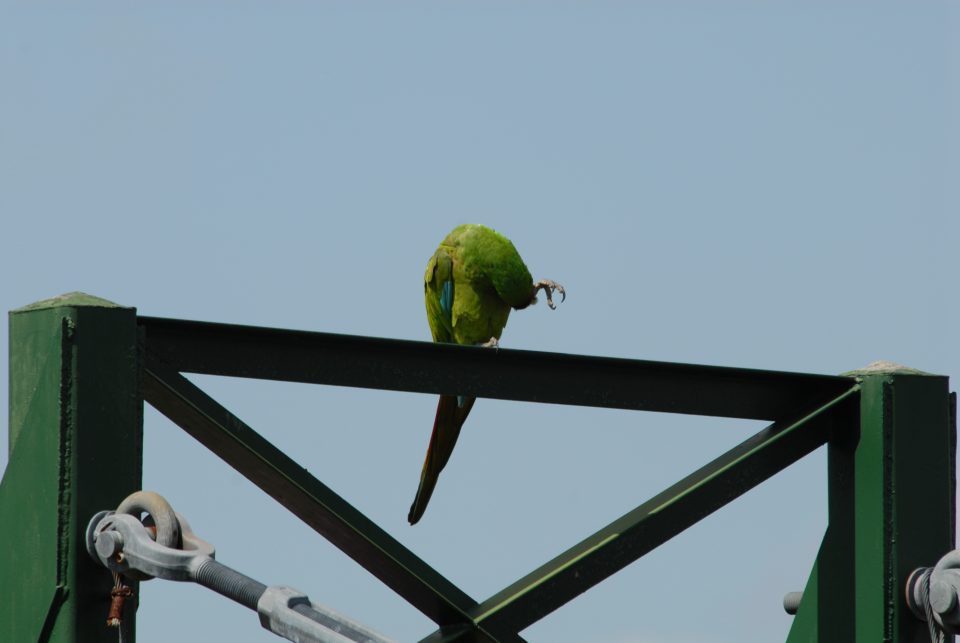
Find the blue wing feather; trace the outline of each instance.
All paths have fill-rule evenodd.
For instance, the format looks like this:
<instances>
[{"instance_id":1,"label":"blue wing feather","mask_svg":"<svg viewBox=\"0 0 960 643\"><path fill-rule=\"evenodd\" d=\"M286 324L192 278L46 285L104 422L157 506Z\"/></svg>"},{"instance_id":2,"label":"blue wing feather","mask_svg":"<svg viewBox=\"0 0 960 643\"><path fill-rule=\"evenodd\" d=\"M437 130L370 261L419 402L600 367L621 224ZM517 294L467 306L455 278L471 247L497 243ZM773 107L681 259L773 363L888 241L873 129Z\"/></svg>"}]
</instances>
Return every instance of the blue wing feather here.
<instances>
[{"instance_id":1,"label":"blue wing feather","mask_svg":"<svg viewBox=\"0 0 960 643\"><path fill-rule=\"evenodd\" d=\"M453 280L446 280L441 288L440 303L441 312L452 325L452 312L454 293L454 287ZM467 398L461 395L457 395L457 405L459 409L465 406Z\"/></svg>"},{"instance_id":2,"label":"blue wing feather","mask_svg":"<svg viewBox=\"0 0 960 643\"><path fill-rule=\"evenodd\" d=\"M441 311L448 321L452 321L452 314L454 294L454 285L452 279L448 279L443 284L440 297L440 305Z\"/></svg>"}]
</instances>

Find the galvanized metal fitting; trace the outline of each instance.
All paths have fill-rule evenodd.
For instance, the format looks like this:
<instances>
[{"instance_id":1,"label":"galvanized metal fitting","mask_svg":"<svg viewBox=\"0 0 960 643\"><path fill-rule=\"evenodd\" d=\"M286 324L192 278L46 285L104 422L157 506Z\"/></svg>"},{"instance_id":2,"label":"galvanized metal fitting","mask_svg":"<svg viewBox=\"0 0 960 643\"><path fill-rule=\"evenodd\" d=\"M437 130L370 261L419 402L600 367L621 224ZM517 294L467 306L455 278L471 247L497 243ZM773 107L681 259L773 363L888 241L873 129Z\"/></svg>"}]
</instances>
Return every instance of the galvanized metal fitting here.
<instances>
[{"instance_id":1,"label":"galvanized metal fitting","mask_svg":"<svg viewBox=\"0 0 960 643\"><path fill-rule=\"evenodd\" d=\"M934 624L947 634L960 634L960 569L960 550L955 550L948 553L932 568L917 568L909 577L906 584L906 600L911 610L918 619L928 621L931 616Z\"/></svg>"},{"instance_id":2,"label":"galvanized metal fitting","mask_svg":"<svg viewBox=\"0 0 960 643\"><path fill-rule=\"evenodd\" d=\"M179 521L173 509L166 499L156 492L148 491L137 491L126 497L117 508L116 513L127 514L139 518L141 513L145 513L149 515L156 530L155 541L164 546L176 548L180 546L180 526Z\"/></svg>"},{"instance_id":3,"label":"galvanized metal fitting","mask_svg":"<svg viewBox=\"0 0 960 643\"><path fill-rule=\"evenodd\" d=\"M803 592L799 591L792 592L789 592L784 596L783 605L785 612L790 615L796 615L802 600Z\"/></svg>"},{"instance_id":4,"label":"galvanized metal fitting","mask_svg":"<svg viewBox=\"0 0 960 643\"><path fill-rule=\"evenodd\" d=\"M214 547L194 534L186 520L174 511L168 502L156 492L138 491L123 500L116 511L101 511L92 518L86 530L86 546L90 556L112 571L135 580L148 580L157 577L173 580L191 580L192 570L203 558L214 558ZM146 524L139 518L142 513L147 513Z\"/></svg>"},{"instance_id":5,"label":"galvanized metal fitting","mask_svg":"<svg viewBox=\"0 0 960 643\"><path fill-rule=\"evenodd\" d=\"M195 582L258 612L263 627L289 640L304 643L393 643L359 623L329 608L311 602L305 594L289 587L279 586L269 587L214 560L214 547L196 536L185 519L174 512L167 502L157 494L141 493L128 498L116 512L102 511L93 517L87 528L87 548L93 558L112 571L125 576L145 580L152 578ZM119 623L123 597L127 597L129 588L116 588L109 621ZM156 539L138 517L141 512L148 512L156 523Z\"/></svg>"}]
</instances>

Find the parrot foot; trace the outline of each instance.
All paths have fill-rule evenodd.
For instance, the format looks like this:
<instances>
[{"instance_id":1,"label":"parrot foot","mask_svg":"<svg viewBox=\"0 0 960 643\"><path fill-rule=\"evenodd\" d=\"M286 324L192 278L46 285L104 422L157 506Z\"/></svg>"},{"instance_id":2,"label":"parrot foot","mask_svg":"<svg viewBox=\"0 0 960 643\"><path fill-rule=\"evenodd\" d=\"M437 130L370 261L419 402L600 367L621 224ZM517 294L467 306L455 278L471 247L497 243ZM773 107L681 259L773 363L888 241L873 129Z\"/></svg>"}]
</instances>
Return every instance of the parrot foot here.
<instances>
[{"instance_id":1,"label":"parrot foot","mask_svg":"<svg viewBox=\"0 0 960 643\"><path fill-rule=\"evenodd\" d=\"M491 337L487 342L481 343L480 342L479 346L488 348L492 348L499 349L499 340L495 337Z\"/></svg>"},{"instance_id":2,"label":"parrot foot","mask_svg":"<svg viewBox=\"0 0 960 643\"><path fill-rule=\"evenodd\" d=\"M543 290L545 293L548 306L552 309L556 309L552 296L554 291L560 293L561 297L561 304L565 299L565 288L560 284L550 280L539 280L534 285L534 294L538 290Z\"/></svg>"}]
</instances>

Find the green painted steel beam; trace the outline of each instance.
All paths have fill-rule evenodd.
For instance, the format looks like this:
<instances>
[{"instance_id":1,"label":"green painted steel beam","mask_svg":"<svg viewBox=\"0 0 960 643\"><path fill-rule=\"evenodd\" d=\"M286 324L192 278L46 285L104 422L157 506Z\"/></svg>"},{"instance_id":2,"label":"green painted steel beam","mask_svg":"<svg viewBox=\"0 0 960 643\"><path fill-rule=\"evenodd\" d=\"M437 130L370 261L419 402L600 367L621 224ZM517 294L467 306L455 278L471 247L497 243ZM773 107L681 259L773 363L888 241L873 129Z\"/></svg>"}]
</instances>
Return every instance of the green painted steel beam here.
<instances>
[{"instance_id":1,"label":"green painted steel beam","mask_svg":"<svg viewBox=\"0 0 960 643\"><path fill-rule=\"evenodd\" d=\"M859 403L846 407L838 417L828 445L827 471L828 479L828 525L811 573L803 593L802 600L789 632L787 643L849 643L856 640L854 629L854 563L852 553L854 549L854 480L853 457L858 440Z\"/></svg>"},{"instance_id":2,"label":"green painted steel beam","mask_svg":"<svg viewBox=\"0 0 960 643\"><path fill-rule=\"evenodd\" d=\"M523 641L519 637L493 638L471 622L468 613L477 603L294 461L181 375L153 359L148 359L143 383L144 399L206 447L280 503L435 622L441 626L469 624L476 641Z\"/></svg>"},{"instance_id":3,"label":"green painted steel beam","mask_svg":"<svg viewBox=\"0 0 960 643\"><path fill-rule=\"evenodd\" d=\"M792 420L773 424L505 589L472 610L471 615L474 622L499 635L509 632L519 632L603 580L825 443L832 431L842 431L844 427L837 421L849 417L851 405L856 402L857 387L853 386L837 398Z\"/></svg>"},{"instance_id":4,"label":"green painted steel beam","mask_svg":"<svg viewBox=\"0 0 960 643\"><path fill-rule=\"evenodd\" d=\"M0 604L0 640L74 642L114 636L104 625L112 579L84 551L84 530L89 517L141 487L142 396L441 626L427 641L522 641L518 632L829 440L829 525L788 639L790 643L857 641L920 642L926 635L925 625L913 617L903 599L903 585L913 568L932 565L954 545L956 409L946 378L886 364L835 377L506 350L496 351L414 342L137 317L134 310L76 292L10 313L10 460L0 485L0 576L19 584ZM176 371L437 393L464 393L506 399L780 420L479 605ZM145 344L149 366L142 373L140 346Z\"/></svg>"},{"instance_id":5,"label":"green painted steel beam","mask_svg":"<svg viewBox=\"0 0 960 643\"><path fill-rule=\"evenodd\" d=\"M82 293L73 293L11 311L9 318L9 461L0 484L0 579L5 590L0 601L0 641L36 641L66 643L85 641L116 640L117 634L105 626L112 582L109 572L95 564L86 552L84 538L87 522L99 510L117 506L125 496L141 487L142 404L138 388L138 332L135 311ZM127 610L128 621L132 622L133 610ZM133 641L132 628L127 639Z\"/></svg>"},{"instance_id":6,"label":"green painted steel beam","mask_svg":"<svg viewBox=\"0 0 960 643\"><path fill-rule=\"evenodd\" d=\"M946 377L921 374L917 371L890 364L880 364L856 373L862 381L859 442L853 456L854 480L855 550L854 555L856 640L913 643L928 637L926 624L915 618L904 600L904 589L908 575L917 567L932 566L954 546L955 421Z\"/></svg>"},{"instance_id":7,"label":"green painted steel beam","mask_svg":"<svg viewBox=\"0 0 960 643\"><path fill-rule=\"evenodd\" d=\"M476 347L145 317L138 320L145 330L147 350L176 371L185 372L428 393L460 394L502 399L776 421L823 403L849 389L853 382L849 377L818 375L504 349L492 350Z\"/></svg>"}]
</instances>

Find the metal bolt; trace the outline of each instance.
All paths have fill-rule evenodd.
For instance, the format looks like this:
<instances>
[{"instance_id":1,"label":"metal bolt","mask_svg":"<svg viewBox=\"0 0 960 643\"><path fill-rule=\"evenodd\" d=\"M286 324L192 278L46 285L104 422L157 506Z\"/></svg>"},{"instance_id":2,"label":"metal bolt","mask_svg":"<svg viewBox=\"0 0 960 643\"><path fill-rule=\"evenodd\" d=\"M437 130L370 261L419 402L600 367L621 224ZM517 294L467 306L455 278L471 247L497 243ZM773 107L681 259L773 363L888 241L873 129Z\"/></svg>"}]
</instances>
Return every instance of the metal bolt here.
<instances>
[{"instance_id":1,"label":"metal bolt","mask_svg":"<svg viewBox=\"0 0 960 643\"><path fill-rule=\"evenodd\" d=\"M118 532L110 531L105 531L100 533L96 537L95 545L98 555L103 559L110 558L122 550L123 544L122 536Z\"/></svg>"},{"instance_id":2,"label":"metal bolt","mask_svg":"<svg viewBox=\"0 0 960 643\"><path fill-rule=\"evenodd\" d=\"M802 598L803 592L796 591L794 592L790 592L785 595L783 601L783 607L787 614L794 615L797 613Z\"/></svg>"},{"instance_id":3,"label":"metal bolt","mask_svg":"<svg viewBox=\"0 0 960 643\"><path fill-rule=\"evenodd\" d=\"M949 583L942 581L937 581L931 584L929 598L932 609L938 614L943 615L950 613L957 606L957 595L953 588Z\"/></svg>"}]
</instances>

